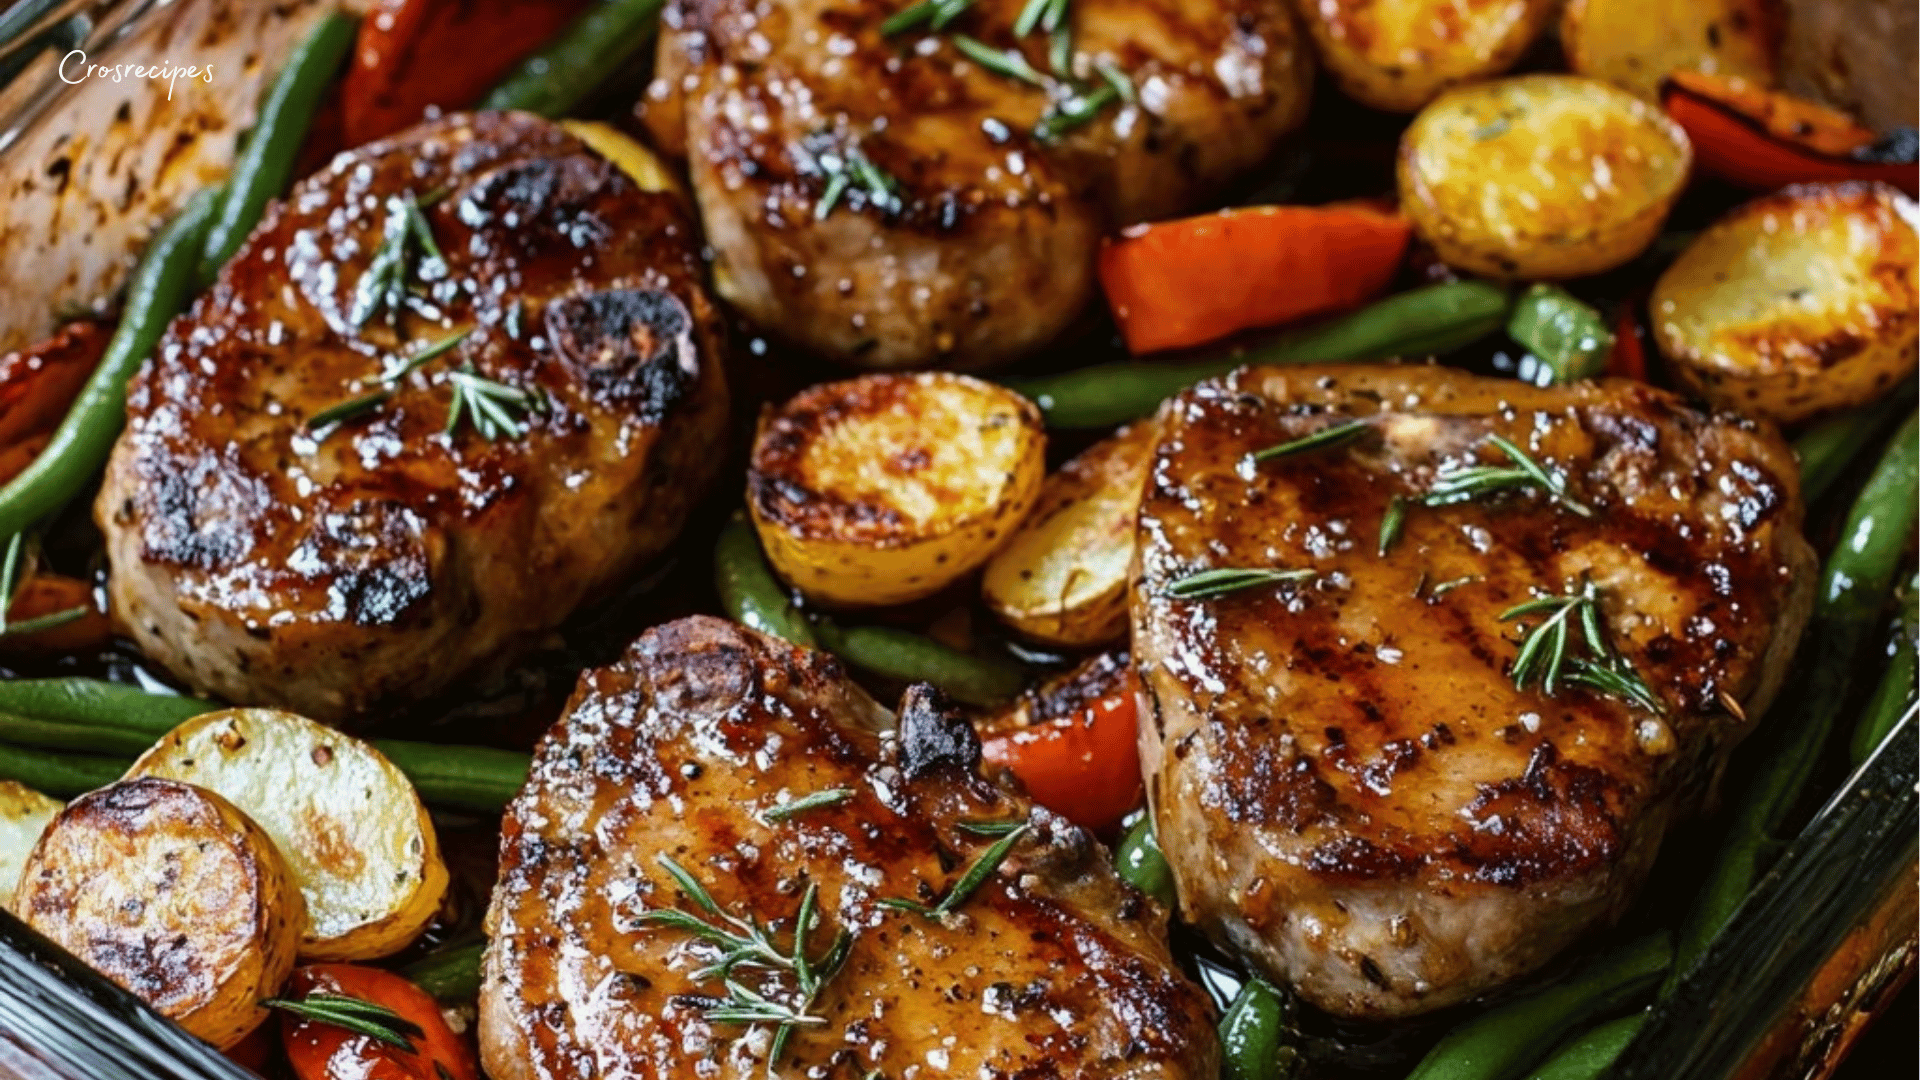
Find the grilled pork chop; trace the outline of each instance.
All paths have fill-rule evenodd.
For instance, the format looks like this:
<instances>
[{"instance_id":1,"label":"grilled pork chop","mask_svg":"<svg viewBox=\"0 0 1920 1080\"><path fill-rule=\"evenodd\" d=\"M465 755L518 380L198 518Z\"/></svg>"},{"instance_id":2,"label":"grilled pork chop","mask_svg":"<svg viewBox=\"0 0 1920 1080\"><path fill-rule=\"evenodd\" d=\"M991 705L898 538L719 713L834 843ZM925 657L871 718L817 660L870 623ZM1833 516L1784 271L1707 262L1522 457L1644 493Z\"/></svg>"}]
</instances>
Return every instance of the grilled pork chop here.
<instances>
[{"instance_id":1,"label":"grilled pork chop","mask_svg":"<svg viewBox=\"0 0 1920 1080\"><path fill-rule=\"evenodd\" d=\"M717 463L726 415L718 317L702 288L694 234L671 195L646 192L559 127L524 114L451 116L342 155L276 205L211 288L172 328L130 387L128 427L115 448L95 513L108 538L113 612L145 652L193 686L240 703L278 706L339 722L384 701L422 697L517 652L667 545ZM415 196L430 238L412 232L391 295L371 287L392 252L397 200ZM382 393L358 413L325 423L330 408ZM462 412L449 430L457 389Z\"/></svg>"},{"instance_id":2,"label":"grilled pork chop","mask_svg":"<svg viewBox=\"0 0 1920 1080\"><path fill-rule=\"evenodd\" d=\"M1013 28L1028 0L980 0L935 33L925 24L887 36L882 29L910 0L803 0L778 5L739 0L672 0L666 11L647 119L662 147L686 154L715 261L716 289L763 327L830 358L871 368L1002 363L1052 340L1090 301L1097 241L1105 228L1175 214L1266 157L1307 114L1312 60L1285 0L1089 0L1063 5L1072 40L1071 80L1059 77L1044 27L1017 39ZM1002 58L968 59L968 38ZM1003 71L1010 50L1023 72Z\"/></svg>"},{"instance_id":3,"label":"grilled pork chop","mask_svg":"<svg viewBox=\"0 0 1920 1080\"><path fill-rule=\"evenodd\" d=\"M1730 748L1773 698L1809 611L1815 560L1802 535L1796 459L1772 429L1695 411L1667 393L1623 380L1550 390L1429 367L1249 369L1169 402L1139 519L1132 644L1143 687L1142 744L1160 842L1173 866L1185 917L1330 1012L1365 1017L1400 1017L1458 1002L1541 964L1578 935L1620 913L1645 873L1669 824L1709 792ZM1192 573L1221 568L1284 568L1313 576L1183 600ZM1366 426L1346 440L1252 462L1251 454L1357 418ZM1492 438L1501 437L1563 490L1556 496L1534 480ZM1452 505L1421 505L1422 496L1464 484L1474 490ZM1539 644L1514 681L1523 642L1539 634ZM1475 464L1510 470L1505 481L1467 472ZM1401 498L1398 537L1386 519ZM1555 661L1555 624L1568 629Z\"/></svg>"},{"instance_id":4,"label":"grilled pork chop","mask_svg":"<svg viewBox=\"0 0 1920 1080\"><path fill-rule=\"evenodd\" d=\"M973 727L921 687L909 692L899 722L848 680L838 662L710 617L691 617L646 632L615 665L585 673L566 714L539 746L529 781L506 815L480 1003L482 1061L494 1080L726 1077L1188 1078L1215 1080L1218 1054L1203 995L1175 970L1163 938L1165 913L1120 881L1087 833L982 779ZM720 932L745 939L751 959L722 976ZM993 824L1023 826L1004 862L992 863ZM929 910L957 896L945 915L887 905L902 900ZM963 881L980 866L993 870L969 893ZM796 924L812 909L797 950Z\"/></svg>"}]
</instances>

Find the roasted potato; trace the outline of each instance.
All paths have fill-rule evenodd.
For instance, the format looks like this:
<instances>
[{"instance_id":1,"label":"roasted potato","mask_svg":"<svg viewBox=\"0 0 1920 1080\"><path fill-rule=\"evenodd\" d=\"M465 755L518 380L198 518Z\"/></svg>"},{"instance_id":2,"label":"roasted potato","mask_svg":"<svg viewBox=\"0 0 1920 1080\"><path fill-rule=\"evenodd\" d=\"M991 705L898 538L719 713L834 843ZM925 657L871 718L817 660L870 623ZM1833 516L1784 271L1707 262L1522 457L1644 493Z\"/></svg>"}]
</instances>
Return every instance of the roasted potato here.
<instances>
[{"instance_id":1,"label":"roasted potato","mask_svg":"<svg viewBox=\"0 0 1920 1080\"><path fill-rule=\"evenodd\" d=\"M1818 413L1871 401L1916 367L1916 259L1915 204L1890 186L1848 183L1793 186L1743 205L1702 233L1659 278L1648 303L1656 338L1677 380L1716 405L1787 424Z\"/></svg>"},{"instance_id":2,"label":"roasted potato","mask_svg":"<svg viewBox=\"0 0 1920 1080\"><path fill-rule=\"evenodd\" d=\"M23 865L48 824L61 810L63 803L14 781L0 781L0 907L10 907Z\"/></svg>"},{"instance_id":3,"label":"roasted potato","mask_svg":"<svg viewBox=\"0 0 1920 1080\"><path fill-rule=\"evenodd\" d=\"M1145 420L1124 429L1080 454L1044 481L1034 508L1004 547L987 563L981 583L985 603L1003 620L1027 638L1052 645L1075 647L1103 644L1121 639L1127 632L1127 584L1134 551L1135 516L1157 436L1157 424Z\"/></svg>"},{"instance_id":4,"label":"roasted potato","mask_svg":"<svg viewBox=\"0 0 1920 1080\"><path fill-rule=\"evenodd\" d=\"M1599 273L1633 258L1653 240L1687 177L1692 151L1685 133L1654 105L1606 83L1577 76L1528 75L1449 90L1421 112L1401 138L1398 168L1400 198L1417 229L1447 264L1497 278L1556 279Z\"/></svg>"},{"instance_id":5,"label":"roasted potato","mask_svg":"<svg viewBox=\"0 0 1920 1080\"><path fill-rule=\"evenodd\" d=\"M1580 74L1605 80L1654 101L1661 81L1670 71L1685 70L1740 77L1770 87L1777 82L1783 31L1782 6L1774 0L1674 0L1652 5L1640 0L1569 0L1561 15L1560 36L1570 69Z\"/></svg>"},{"instance_id":6,"label":"roasted potato","mask_svg":"<svg viewBox=\"0 0 1920 1080\"><path fill-rule=\"evenodd\" d=\"M309 918L297 952L303 959L364 960L390 955L413 941L437 913L449 881L432 822L408 779L376 750L362 742L294 714L264 709L234 709L195 717L173 730L134 764L128 776L153 776L185 781L216 791L250 814L279 847L305 900Z\"/></svg>"},{"instance_id":7,"label":"roasted potato","mask_svg":"<svg viewBox=\"0 0 1920 1080\"><path fill-rule=\"evenodd\" d=\"M897 604L930 595L990 558L1031 508L1044 476L1045 433L1036 405L1011 391L968 376L930 372L874 375L810 387L778 409L762 414L748 477L748 507L768 557L780 575L814 599L841 606Z\"/></svg>"},{"instance_id":8,"label":"roasted potato","mask_svg":"<svg viewBox=\"0 0 1920 1080\"><path fill-rule=\"evenodd\" d=\"M685 201L691 201L685 188L671 168L666 165L654 151L629 135L603 122L562 119L558 122L560 126L623 172L643 191L672 193Z\"/></svg>"},{"instance_id":9,"label":"roasted potato","mask_svg":"<svg viewBox=\"0 0 1920 1080\"><path fill-rule=\"evenodd\" d=\"M1308 28L1323 63L1345 94L1368 106L1394 112L1415 112L1449 86L1501 74L1510 68L1539 35L1554 9L1554 0L1472 0L1466 4L1436 0L1295 0L1295 10Z\"/></svg>"},{"instance_id":10,"label":"roasted potato","mask_svg":"<svg viewBox=\"0 0 1920 1080\"><path fill-rule=\"evenodd\" d=\"M15 900L14 911L31 926L198 1037L222 1049L235 1044L267 1016L258 1001L274 994L291 972L306 915L301 895L272 840L237 807L213 792L173 780L147 777L121 781L78 798L54 818L28 859Z\"/></svg>"}]
</instances>

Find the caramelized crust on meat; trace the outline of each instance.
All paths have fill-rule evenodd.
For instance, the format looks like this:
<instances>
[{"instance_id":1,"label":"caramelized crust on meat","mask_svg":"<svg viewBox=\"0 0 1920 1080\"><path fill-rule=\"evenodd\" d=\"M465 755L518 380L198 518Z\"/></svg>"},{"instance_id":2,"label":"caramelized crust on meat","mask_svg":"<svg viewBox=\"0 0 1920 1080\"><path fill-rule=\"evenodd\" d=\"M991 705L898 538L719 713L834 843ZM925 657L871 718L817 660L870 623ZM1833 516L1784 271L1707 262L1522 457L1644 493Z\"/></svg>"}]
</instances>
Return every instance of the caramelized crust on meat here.
<instances>
[{"instance_id":1,"label":"caramelized crust on meat","mask_svg":"<svg viewBox=\"0 0 1920 1080\"><path fill-rule=\"evenodd\" d=\"M1219 1058L1204 996L1175 969L1164 941L1165 913L1120 881L1088 834L983 780L972 727L920 688L910 691L900 724L849 681L837 661L708 617L692 617L648 631L615 666L586 672L567 713L539 746L529 782L506 816L481 997L480 1033L484 1065L495 1080L628 1078L946 1076L997 1078L1215 1078ZM809 1014L769 1069L773 1029L707 1019L724 984L699 972L719 954L685 930L648 921L647 913L675 909L720 922L674 884L660 857L682 865L728 916L765 925L779 950L789 950L806 885L817 886L817 922L807 936L812 957L823 958L839 929L851 935L844 967L825 979ZM1001 868L944 920L881 905L889 897L934 904L995 841L963 830L962 822L1029 822ZM747 989L791 1006L797 984L790 973L743 966L734 976ZM784 816L768 811L794 799L843 788L847 801Z\"/></svg>"},{"instance_id":2,"label":"caramelized crust on meat","mask_svg":"<svg viewBox=\"0 0 1920 1080\"><path fill-rule=\"evenodd\" d=\"M735 0L676 0L668 5L647 117L661 145L686 155L715 258L717 290L763 326L828 357L870 368L1003 363L1054 338L1092 298L1095 249L1103 229L1178 212L1263 160L1306 115L1313 65L1285 0L1082 0L1066 7L1078 55L1073 73L1089 95L1106 85L1096 60L1127 75L1138 103L1116 102L1050 140L1033 134L1049 107L1049 90L983 67L956 50L957 34L970 36L997 50L1018 49L1036 73L1052 71L1046 32L1016 38L1012 29L1027 0L980 0L939 35L917 30L883 37L882 23L911 5L893 0L806 0L776 5ZM856 174L844 188L832 180L833 162L857 152L898 183L898 205L890 208Z\"/></svg>"},{"instance_id":3,"label":"caramelized crust on meat","mask_svg":"<svg viewBox=\"0 0 1920 1080\"><path fill-rule=\"evenodd\" d=\"M666 546L717 464L726 415L718 317L701 287L695 236L670 195L647 193L560 128L522 113L453 116L342 155L276 205L210 290L178 321L129 389L129 425L116 448L95 513L108 536L113 612L146 652L193 686L241 703L282 706L317 719L341 721L384 701L422 697L513 654ZM423 261L397 326L384 311L356 328L352 315L358 289L383 240L389 197L417 195L446 265ZM487 439L466 419L448 435L452 372L469 363L481 375L533 395L545 405L525 417L525 435ZM456 347L402 378L380 408L334 427L308 428L316 413L377 388L380 373L405 357L462 333Z\"/></svg>"},{"instance_id":4,"label":"caramelized crust on meat","mask_svg":"<svg viewBox=\"0 0 1920 1080\"><path fill-rule=\"evenodd\" d=\"M1672 819L1702 801L1734 744L1773 697L1810 608L1815 561L1802 536L1796 459L1771 428L1694 411L1666 392L1620 380L1547 390L1428 367L1249 369L1170 401L1140 517L1132 647L1143 685L1142 740L1161 842L1176 873L1184 915L1326 1010L1385 1018L1443 1007L1531 969L1626 906ZM1565 594L1587 578L1600 588L1603 630L1665 706L1661 716L1578 686L1516 689L1509 673L1528 619L1501 621L1504 611L1544 593ZM1419 496L1448 463L1509 464L1486 440L1501 434L1566 480L1569 497L1594 511L1585 518L1529 489L1442 507L1408 506L1403 532L1384 557L1376 549L1390 498ZM1167 597L1170 582L1218 567L1310 568L1315 578L1194 601ZM1249 454L1357 416L1370 426L1357 440L1252 464Z\"/></svg>"}]
</instances>

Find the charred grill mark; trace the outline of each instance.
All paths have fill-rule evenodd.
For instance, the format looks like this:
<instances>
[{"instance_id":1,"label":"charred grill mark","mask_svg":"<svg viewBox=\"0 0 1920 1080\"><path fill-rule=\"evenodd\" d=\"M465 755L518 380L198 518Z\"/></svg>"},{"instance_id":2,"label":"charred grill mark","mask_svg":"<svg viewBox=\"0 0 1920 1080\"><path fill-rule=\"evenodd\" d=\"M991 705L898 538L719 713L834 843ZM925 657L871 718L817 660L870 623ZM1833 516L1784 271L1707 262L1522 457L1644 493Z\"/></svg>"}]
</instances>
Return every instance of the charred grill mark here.
<instances>
[{"instance_id":1,"label":"charred grill mark","mask_svg":"<svg viewBox=\"0 0 1920 1080\"><path fill-rule=\"evenodd\" d=\"M694 323L685 305L672 294L656 290L622 289L554 300L546 306L545 323L552 348L602 400L621 406L642 423L659 424L691 388L701 363L693 337Z\"/></svg>"}]
</instances>

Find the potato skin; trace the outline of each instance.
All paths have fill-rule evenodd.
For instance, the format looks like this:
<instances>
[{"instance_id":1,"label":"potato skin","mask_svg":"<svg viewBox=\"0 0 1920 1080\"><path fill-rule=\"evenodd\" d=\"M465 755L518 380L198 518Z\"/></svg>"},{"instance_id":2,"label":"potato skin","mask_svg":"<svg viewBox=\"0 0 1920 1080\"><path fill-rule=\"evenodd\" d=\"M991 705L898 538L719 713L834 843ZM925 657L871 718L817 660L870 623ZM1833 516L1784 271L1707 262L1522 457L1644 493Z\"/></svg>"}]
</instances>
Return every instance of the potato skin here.
<instances>
[{"instance_id":1,"label":"potato skin","mask_svg":"<svg viewBox=\"0 0 1920 1080\"><path fill-rule=\"evenodd\" d=\"M1633 258L1654 239L1687 178L1693 152L1684 132L1653 105L1605 82L1577 76L1530 75L1461 87L1444 93L1424 110L1402 136L1398 163L1399 197L1416 228L1445 262L1463 270L1503 279L1559 279L1599 273Z\"/></svg>"},{"instance_id":2,"label":"potato skin","mask_svg":"<svg viewBox=\"0 0 1920 1080\"><path fill-rule=\"evenodd\" d=\"M1649 298L1649 310L1660 347L1678 381L1717 406L1790 424L1829 410L1867 403L1915 369L1920 300L1914 202L1881 183L1799 184L1744 204L1703 232L1662 275Z\"/></svg>"},{"instance_id":3,"label":"potato skin","mask_svg":"<svg viewBox=\"0 0 1920 1080\"><path fill-rule=\"evenodd\" d=\"M990 610L1024 636L1049 645L1079 647L1105 644L1125 637L1127 630L1127 585L1135 547L1135 516L1158 431L1152 420L1136 423L1087 449L1045 479L1033 509L1005 545L987 564L982 579L982 595Z\"/></svg>"},{"instance_id":4,"label":"potato skin","mask_svg":"<svg viewBox=\"0 0 1920 1080\"><path fill-rule=\"evenodd\" d=\"M760 419L747 485L748 508L769 559L777 573L815 600L838 606L892 605L931 595L990 558L1032 506L1045 472L1045 432L1039 408L1019 394L969 376L927 371L915 374L879 374L811 387Z\"/></svg>"},{"instance_id":5,"label":"potato skin","mask_svg":"<svg viewBox=\"0 0 1920 1080\"><path fill-rule=\"evenodd\" d=\"M431 819L407 777L368 744L295 714L267 709L231 709L196 717L177 727L132 765L129 776L156 776L191 783L219 793L249 814L278 847L305 902L308 918L298 949L302 960L372 960L398 951L416 939L437 913L449 882Z\"/></svg>"},{"instance_id":6,"label":"potato skin","mask_svg":"<svg viewBox=\"0 0 1920 1080\"><path fill-rule=\"evenodd\" d=\"M1295 11L1309 30L1323 64L1346 95L1372 108L1405 113L1415 112L1449 86L1505 73L1537 38L1554 10L1554 0L1465 0L1464 4L1435 0L1294 0Z\"/></svg>"},{"instance_id":7,"label":"potato skin","mask_svg":"<svg viewBox=\"0 0 1920 1080\"><path fill-rule=\"evenodd\" d=\"M0 780L0 907L10 907L25 861L47 825L63 809L61 802L16 782Z\"/></svg>"},{"instance_id":8,"label":"potato skin","mask_svg":"<svg viewBox=\"0 0 1920 1080\"><path fill-rule=\"evenodd\" d=\"M141 778L121 781L78 798L54 819L29 858L16 899L16 911L30 925L198 1037L222 1049L237 1043L268 1015L257 1003L275 992L291 972L305 916L303 900L273 842L245 814L217 794L169 779Z\"/></svg>"},{"instance_id":9,"label":"potato skin","mask_svg":"<svg viewBox=\"0 0 1920 1080\"><path fill-rule=\"evenodd\" d=\"M1784 28L1784 10L1776 0L1672 0L1654 5L1638 0L1568 0L1561 17L1560 36L1569 67L1576 73L1608 81L1649 100L1656 100L1661 79L1677 69L1740 77L1769 88L1777 83Z\"/></svg>"}]
</instances>

